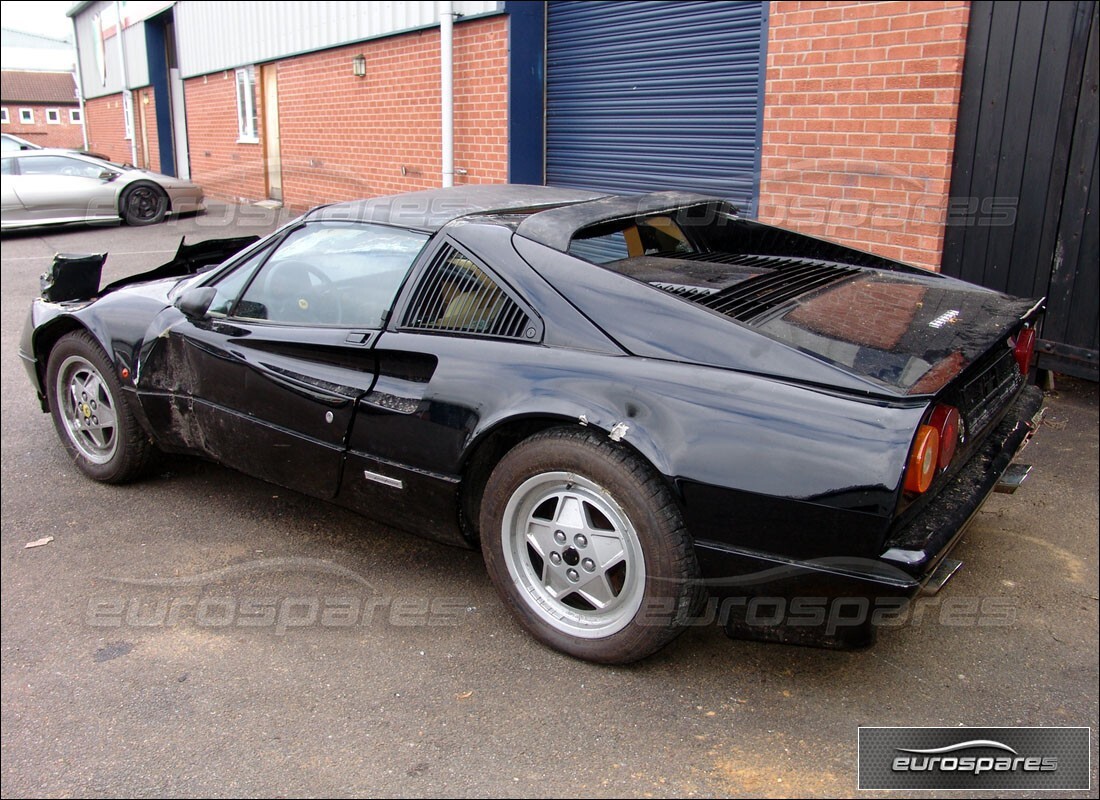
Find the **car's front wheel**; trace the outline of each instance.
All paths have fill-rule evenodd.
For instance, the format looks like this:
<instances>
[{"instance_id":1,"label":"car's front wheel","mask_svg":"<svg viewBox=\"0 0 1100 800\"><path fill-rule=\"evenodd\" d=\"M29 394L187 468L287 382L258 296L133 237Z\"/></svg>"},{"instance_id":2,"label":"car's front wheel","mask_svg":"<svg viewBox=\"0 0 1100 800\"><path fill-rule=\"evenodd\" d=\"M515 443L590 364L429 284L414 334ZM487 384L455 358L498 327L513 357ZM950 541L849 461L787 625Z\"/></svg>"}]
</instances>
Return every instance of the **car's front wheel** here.
<instances>
[{"instance_id":1,"label":"car's front wheel","mask_svg":"<svg viewBox=\"0 0 1100 800\"><path fill-rule=\"evenodd\" d=\"M127 224L137 226L159 223L164 219L168 211L169 199L164 189L152 183L143 182L134 184L124 190L120 202L120 214Z\"/></svg>"},{"instance_id":2,"label":"car's front wheel","mask_svg":"<svg viewBox=\"0 0 1100 800\"><path fill-rule=\"evenodd\" d=\"M678 508L663 480L632 451L591 430L558 428L535 435L508 452L491 474L482 498L481 543L488 571L502 598L523 626L539 640L575 657L602 663L627 663L648 656L678 636L689 619L698 594L698 565Z\"/></svg>"},{"instance_id":3,"label":"car's front wheel","mask_svg":"<svg viewBox=\"0 0 1100 800\"><path fill-rule=\"evenodd\" d=\"M85 474L99 481L119 483L131 480L144 472L153 453L153 446L145 435L122 396L121 386L107 357L92 336L85 332L74 332L61 338L50 353L47 368L47 390L51 413L59 437L76 464Z\"/></svg>"}]
</instances>

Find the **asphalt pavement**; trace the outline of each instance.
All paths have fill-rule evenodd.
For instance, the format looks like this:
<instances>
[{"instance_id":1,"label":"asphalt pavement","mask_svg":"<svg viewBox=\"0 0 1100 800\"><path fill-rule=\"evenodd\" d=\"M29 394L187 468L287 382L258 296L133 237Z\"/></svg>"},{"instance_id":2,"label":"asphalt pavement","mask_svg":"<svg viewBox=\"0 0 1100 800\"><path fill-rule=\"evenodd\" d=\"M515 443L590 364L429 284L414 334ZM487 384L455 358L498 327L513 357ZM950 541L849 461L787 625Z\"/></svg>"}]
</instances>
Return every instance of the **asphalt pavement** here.
<instances>
[{"instance_id":1,"label":"asphalt pavement","mask_svg":"<svg viewBox=\"0 0 1100 800\"><path fill-rule=\"evenodd\" d=\"M490 585L479 555L421 540L312 499L198 460L170 457L146 481L117 488L85 479L69 461L38 403L17 354L19 335L41 274L55 252L109 252L104 283L167 261L183 234L190 240L268 232L288 217L277 211L214 205L208 214L145 228L84 228L4 235L0 257L2 592L0 787L4 796L642 796L832 797L857 795L857 726L1091 726L1092 790L1077 795L1097 797L1098 633L1098 406L1096 385L1057 378L1045 424L1024 455L1036 468L1019 493L992 496L954 553L965 565L945 589L863 651L837 651L730 640L714 625L699 624L654 657L631 667L600 668L540 647L510 620Z\"/></svg>"}]
</instances>

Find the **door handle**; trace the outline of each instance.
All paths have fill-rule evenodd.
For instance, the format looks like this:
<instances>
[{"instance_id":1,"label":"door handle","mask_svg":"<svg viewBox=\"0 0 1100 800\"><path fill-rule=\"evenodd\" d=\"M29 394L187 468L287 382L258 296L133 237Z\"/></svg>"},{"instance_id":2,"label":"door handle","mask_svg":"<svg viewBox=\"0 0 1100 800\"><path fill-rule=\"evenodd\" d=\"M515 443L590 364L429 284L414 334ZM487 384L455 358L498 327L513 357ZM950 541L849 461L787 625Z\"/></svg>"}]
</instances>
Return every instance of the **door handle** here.
<instances>
[{"instance_id":1,"label":"door handle","mask_svg":"<svg viewBox=\"0 0 1100 800\"><path fill-rule=\"evenodd\" d=\"M345 343L359 345L365 345L369 344L372 336L372 332L366 331L353 331L348 333L345 339Z\"/></svg>"}]
</instances>

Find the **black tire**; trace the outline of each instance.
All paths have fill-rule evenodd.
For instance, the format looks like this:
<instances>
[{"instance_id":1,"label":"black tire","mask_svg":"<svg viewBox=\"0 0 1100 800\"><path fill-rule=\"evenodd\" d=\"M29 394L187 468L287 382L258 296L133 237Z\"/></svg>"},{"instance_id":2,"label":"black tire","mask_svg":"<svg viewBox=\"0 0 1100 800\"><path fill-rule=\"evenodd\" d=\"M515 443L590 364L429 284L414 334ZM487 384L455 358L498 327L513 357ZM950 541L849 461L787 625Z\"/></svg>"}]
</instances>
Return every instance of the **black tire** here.
<instances>
[{"instance_id":1,"label":"black tire","mask_svg":"<svg viewBox=\"0 0 1100 800\"><path fill-rule=\"evenodd\" d=\"M95 480L110 483L123 483L141 476L147 469L155 450L128 406L113 366L94 338L87 331L69 333L58 341L49 355L47 367L46 386L52 418L60 440L81 471Z\"/></svg>"},{"instance_id":2,"label":"black tire","mask_svg":"<svg viewBox=\"0 0 1100 800\"><path fill-rule=\"evenodd\" d=\"M162 187L150 182L139 182L127 187L122 193L120 201L119 213L126 223L132 226L140 226L154 224L161 222L167 214L169 203L168 195Z\"/></svg>"},{"instance_id":3,"label":"black tire","mask_svg":"<svg viewBox=\"0 0 1100 800\"><path fill-rule=\"evenodd\" d=\"M624 664L646 657L672 641L686 627L701 595L699 571L692 543L670 489L651 467L626 447L593 430L577 428L554 428L529 437L507 453L494 469L486 485L480 513L481 545L488 572L506 606L529 632L546 645L575 657L604 664Z\"/></svg>"}]
</instances>

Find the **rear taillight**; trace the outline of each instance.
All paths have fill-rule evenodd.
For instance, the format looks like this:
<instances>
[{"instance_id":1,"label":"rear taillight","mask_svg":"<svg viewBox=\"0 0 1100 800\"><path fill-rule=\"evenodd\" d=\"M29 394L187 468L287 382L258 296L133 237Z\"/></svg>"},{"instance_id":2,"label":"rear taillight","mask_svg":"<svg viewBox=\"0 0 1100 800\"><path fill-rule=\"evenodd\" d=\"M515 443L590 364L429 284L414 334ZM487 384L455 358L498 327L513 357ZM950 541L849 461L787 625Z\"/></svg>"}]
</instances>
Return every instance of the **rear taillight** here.
<instances>
[{"instance_id":1,"label":"rear taillight","mask_svg":"<svg viewBox=\"0 0 1100 800\"><path fill-rule=\"evenodd\" d=\"M905 491L914 494L922 494L929 488L936 473L939 461L939 433L937 429L927 424L919 426L909 457L903 485Z\"/></svg>"},{"instance_id":2,"label":"rear taillight","mask_svg":"<svg viewBox=\"0 0 1100 800\"><path fill-rule=\"evenodd\" d=\"M1020 368L1021 373L1026 376L1029 372L1034 354L1036 341L1036 332L1034 328L1028 327L1020 331L1016 339L1014 350L1014 356Z\"/></svg>"},{"instance_id":3,"label":"rear taillight","mask_svg":"<svg viewBox=\"0 0 1100 800\"><path fill-rule=\"evenodd\" d=\"M960 426L960 415L957 409L951 406L941 404L934 408L927 424L936 429L939 435L939 452L937 465L939 470L944 470L951 462L955 454L958 442Z\"/></svg>"}]
</instances>

